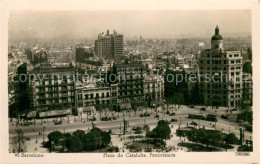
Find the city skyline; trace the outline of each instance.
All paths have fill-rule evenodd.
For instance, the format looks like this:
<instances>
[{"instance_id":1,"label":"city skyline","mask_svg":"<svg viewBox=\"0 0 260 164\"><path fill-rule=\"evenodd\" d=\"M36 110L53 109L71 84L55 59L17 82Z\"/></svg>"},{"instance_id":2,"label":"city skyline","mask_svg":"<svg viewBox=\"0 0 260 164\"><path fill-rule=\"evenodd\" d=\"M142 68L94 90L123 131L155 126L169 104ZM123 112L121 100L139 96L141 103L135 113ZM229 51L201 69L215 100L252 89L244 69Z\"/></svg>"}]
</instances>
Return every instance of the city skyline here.
<instances>
[{"instance_id":1,"label":"city skyline","mask_svg":"<svg viewBox=\"0 0 260 164\"><path fill-rule=\"evenodd\" d=\"M253 115L252 44L251 37L241 37L238 33L249 31L250 27L246 22L251 21L245 11L185 11L93 11L89 12L83 11L65 13L61 12L30 13L13 16L10 20L10 37L18 40L9 42L8 51L8 93L9 153L64 153L117 152L129 154L134 152L147 153L204 152L244 152L253 152ZM165 36L170 39L157 38ZM131 36L136 36L132 39L127 39ZM80 37L85 40L76 40Z\"/></svg>"},{"instance_id":2,"label":"city skyline","mask_svg":"<svg viewBox=\"0 0 260 164\"><path fill-rule=\"evenodd\" d=\"M47 11L35 11L27 10L19 11L15 10L10 12L9 23L9 39L24 39L28 38L37 39L61 39L65 38L76 39L95 39L100 31L115 30L123 34L127 38L137 37L141 36L145 38L179 38L202 37L210 36L212 30L217 25L222 29L221 33L226 37L230 37L234 36L238 37L251 35L251 12L248 10L240 10L196 11L116 11Z\"/></svg>"}]
</instances>

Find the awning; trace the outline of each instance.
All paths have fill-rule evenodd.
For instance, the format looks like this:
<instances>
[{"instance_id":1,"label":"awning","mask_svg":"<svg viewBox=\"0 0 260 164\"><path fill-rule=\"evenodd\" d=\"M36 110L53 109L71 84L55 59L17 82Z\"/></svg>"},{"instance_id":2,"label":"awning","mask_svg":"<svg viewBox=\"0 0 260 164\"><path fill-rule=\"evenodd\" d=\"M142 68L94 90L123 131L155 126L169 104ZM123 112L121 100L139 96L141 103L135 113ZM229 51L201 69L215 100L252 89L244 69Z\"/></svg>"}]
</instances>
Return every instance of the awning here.
<instances>
[{"instance_id":1,"label":"awning","mask_svg":"<svg viewBox=\"0 0 260 164\"><path fill-rule=\"evenodd\" d=\"M132 109L132 107L130 103L122 103L124 104L119 104L119 108L122 110L123 109L127 109L128 110Z\"/></svg>"},{"instance_id":2,"label":"awning","mask_svg":"<svg viewBox=\"0 0 260 164\"><path fill-rule=\"evenodd\" d=\"M62 110L51 110L53 111L40 112L39 115L40 118L49 117L57 117L61 116L68 115L72 114L71 109L66 109Z\"/></svg>"},{"instance_id":3,"label":"awning","mask_svg":"<svg viewBox=\"0 0 260 164\"><path fill-rule=\"evenodd\" d=\"M36 116L37 111L36 113L36 111L32 111L27 114L27 118L35 118Z\"/></svg>"},{"instance_id":4,"label":"awning","mask_svg":"<svg viewBox=\"0 0 260 164\"><path fill-rule=\"evenodd\" d=\"M96 112L96 108L93 106L86 106L88 107L83 107L83 111L84 113L87 112Z\"/></svg>"},{"instance_id":5,"label":"awning","mask_svg":"<svg viewBox=\"0 0 260 164\"><path fill-rule=\"evenodd\" d=\"M81 107L77 108L77 110L79 114L86 113L95 113L96 112L96 108L93 106L89 106L85 107Z\"/></svg>"}]
</instances>

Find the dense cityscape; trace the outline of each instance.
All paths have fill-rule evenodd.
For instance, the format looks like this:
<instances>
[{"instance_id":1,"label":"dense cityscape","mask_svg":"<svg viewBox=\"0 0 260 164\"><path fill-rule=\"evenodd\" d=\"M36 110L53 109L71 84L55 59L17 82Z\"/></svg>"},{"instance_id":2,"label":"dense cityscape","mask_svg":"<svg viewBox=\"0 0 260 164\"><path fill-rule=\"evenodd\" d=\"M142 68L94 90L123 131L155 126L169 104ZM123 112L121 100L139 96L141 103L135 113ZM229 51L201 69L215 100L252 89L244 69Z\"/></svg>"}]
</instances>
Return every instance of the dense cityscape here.
<instances>
[{"instance_id":1,"label":"dense cityscape","mask_svg":"<svg viewBox=\"0 0 260 164\"><path fill-rule=\"evenodd\" d=\"M212 36L189 38L147 38L140 36L125 38L123 33L117 30L100 32L94 40L22 40L9 41L8 64L9 128L9 153L20 152L121 152L163 152L186 151L253 151L252 130L252 107L253 103L252 64L251 36L245 37L226 37L221 35L221 27L216 26L212 31Z\"/></svg>"}]
</instances>

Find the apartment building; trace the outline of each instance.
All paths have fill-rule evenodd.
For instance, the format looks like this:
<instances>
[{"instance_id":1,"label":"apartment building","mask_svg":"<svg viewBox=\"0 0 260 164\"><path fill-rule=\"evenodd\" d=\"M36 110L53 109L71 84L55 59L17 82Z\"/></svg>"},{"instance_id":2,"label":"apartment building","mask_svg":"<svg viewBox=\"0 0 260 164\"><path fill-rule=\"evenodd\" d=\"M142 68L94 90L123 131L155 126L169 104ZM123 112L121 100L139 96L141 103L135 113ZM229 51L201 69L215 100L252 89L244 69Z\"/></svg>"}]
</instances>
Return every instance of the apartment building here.
<instances>
[{"instance_id":1,"label":"apartment building","mask_svg":"<svg viewBox=\"0 0 260 164\"><path fill-rule=\"evenodd\" d=\"M102 33L98 35L98 39L96 40L95 41L95 56L100 58L109 59L114 59L118 56L124 55L123 54L123 36L122 34L118 34L115 30L111 35L108 29L107 32L108 33Z\"/></svg>"},{"instance_id":2,"label":"apartment building","mask_svg":"<svg viewBox=\"0 0 260 164\"><path fill-rule=\"evenodd\" d=\"M75 83L73 78L74 72L74 68L72 67L57 67L55 68L50 66L48 67L41 67L39 68L35 67L32 71L28 72L33 78L33 79L29 81L30 91L31 107L37 110L45 110L61 108L70 107L75 106Z\"/></svg>"},{"instance_id":3,"label":"apartment building","mask_svg":"<svg viewBox=\"0 0 260 164\"><path fill-rule=\"evenodd\" d=\"M215 35L212 36L211 41L211 49L203 50L199 59L199 63L200 85L199 84L200 92L200 99L202 103L206 105L235 107L241 103L242 95L242 90L243 86L242 81L242 56L240 51L234 50L225 50L223 47L223 37L219 34L219 30L218 25L215 29Z\"/></svg>"}]
</instances>

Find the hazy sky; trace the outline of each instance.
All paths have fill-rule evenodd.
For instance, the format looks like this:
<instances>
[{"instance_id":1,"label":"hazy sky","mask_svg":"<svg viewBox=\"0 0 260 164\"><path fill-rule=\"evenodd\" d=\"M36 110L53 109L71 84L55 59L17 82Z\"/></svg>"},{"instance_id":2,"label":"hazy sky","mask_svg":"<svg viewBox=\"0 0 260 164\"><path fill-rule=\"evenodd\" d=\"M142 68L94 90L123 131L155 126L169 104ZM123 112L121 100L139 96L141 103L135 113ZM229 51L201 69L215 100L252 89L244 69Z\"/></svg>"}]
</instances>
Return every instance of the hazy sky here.
<instances>
[{"instance_id":1,"label":"hazy sky","mask_svg":"<svg viewBox=\"0 0 260 164\"><path fill-rule=\"evenodd\" d=\"M22 38L31 36L39 38L58 38L62 37L73 38L88 38L93 39L97 37L98 33L105 32L106 29L115 30L127 37L139 36L156 38L167 37L195 37L200 36L211 37L214 33L215 26L218 25L220 29L220 33L224 36L249 35L251 34L251 14L250 10L210 10L206 11L11 11L9 19L9 35L10 39L15 38Z\"/></svg>"}]
</instances>

